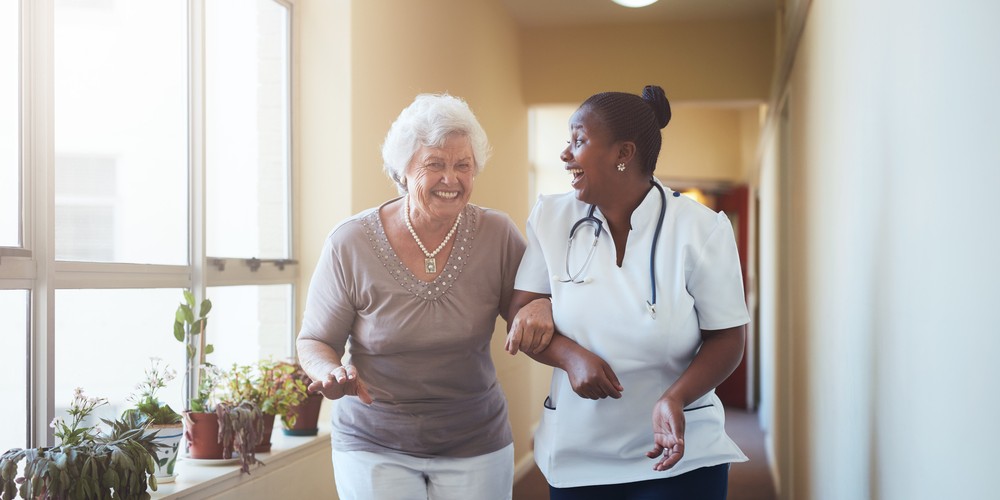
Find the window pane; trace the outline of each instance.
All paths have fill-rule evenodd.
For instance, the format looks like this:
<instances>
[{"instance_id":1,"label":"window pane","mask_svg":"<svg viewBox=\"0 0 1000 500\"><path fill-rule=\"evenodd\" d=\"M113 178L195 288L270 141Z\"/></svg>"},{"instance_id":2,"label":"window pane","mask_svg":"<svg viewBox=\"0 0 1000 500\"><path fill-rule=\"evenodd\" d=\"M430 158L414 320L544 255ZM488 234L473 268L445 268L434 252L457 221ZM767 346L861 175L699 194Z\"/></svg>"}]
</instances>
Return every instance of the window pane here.
<instances>
[{"instance_id":1,"label":"window pane","mask_svg":"<svg viewBox=\"0 0 1000 500\"><path fill-rule=\"evenodd\" d=\"M206 5L206 107L207 255L228 257L287 258L289 253L289 201L288 197L289 159L289 102L288 10L272 0L209 0Z\"/></svg>"},{"instance_id":2,"label":"window pane","mask_svg":"<svg viewBox=\"0 0 1000 500\"><path fill-rule=\"evenodd\" d=\"M0 318L3 318L3 326L0 330L0 343L3 347L0 351L0 367L3 367L3 375L0 379L0 401L5 401L4 408L3 425L0 425L0 450L27 446L27 382L26 373L27 367L28 301L29 293L25 290L0 290Z\"/></svg>"},{"instance_id":3,"label":"window pane","mask_svg":"<svg viewBox=\"0 0 1000 500\"><path fill-rule=\"evenodd\" d=\"M55 233L56 259L159 264L187 264L187 258L188 123L186 2L143 2L100 0L76 1L56 0L54 37L55 49Z\"/></svg>"},{"instance_id":4,"label":"window pane","mask_svg":"<svg viewBox=\"0 0 1000 500\"><path fill-rule=\"evenodd\" d=\"M160 400L179 412L182 408L185 347L173 337L174 313L183 296L181 289L130 289L126 290L57 290L55 314L55 404L57 416L65 416L75 388L80 386L88 397L107 397L110 403L94 415L103 418L116 418L132 404L127 399L144 377L152 356L160 358L178 374L158 395Z\"/></svg>"},{"instance_id":5,"label":"window pane","mask_svg":"<svg viewBox=\"0 0 1000 500\"><path fill-rule=\"evenodd\" d=\"M19 63L19 10L17 1L1 1L0 6L0 246L16 247L20 246L20 237L19 222L20 218L19 139L19 80L20 76Z\"/></svg>"},{"instance_id":6,"label":"window pane","mask_svg":"<svg viewBox=\"0 0 1000 500\"><path fill-rule=\"evenodd\" d=\"M266 285L262 286L240 286L212 287L207 290L213 305L207 330L209 342L215 346L215 352L209 356L209 361L223 367L229 367L233 363L248 364L260 359L283 359L291 355L290 349L292 330L292 285Z\"/></svg>"}]
</instances>

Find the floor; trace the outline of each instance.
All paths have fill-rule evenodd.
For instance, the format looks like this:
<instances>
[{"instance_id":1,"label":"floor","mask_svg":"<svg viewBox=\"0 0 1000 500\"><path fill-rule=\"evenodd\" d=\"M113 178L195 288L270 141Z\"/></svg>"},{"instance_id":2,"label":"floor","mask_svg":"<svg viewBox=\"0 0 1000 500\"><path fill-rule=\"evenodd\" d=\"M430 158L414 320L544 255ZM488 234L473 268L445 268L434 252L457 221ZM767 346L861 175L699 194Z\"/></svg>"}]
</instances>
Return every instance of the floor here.
<instances>
[{"instance_id":1,"label":"floor","mask_svg":"<svg viewBox=\"0 0 1000 500\"><path fill-rule=\"evenodd\" d=\"M763 434L757 422L757 417L755 413L743 410L726 409L727 419L726 424L727 432L751 460L747 462L733 464L729 477L728 500L776 500L777 496L771 477L766 457ZM533 467L531 471L513 486L513 500L549 500L548 486L537 467Z\"/></svg>"}]
</instances>

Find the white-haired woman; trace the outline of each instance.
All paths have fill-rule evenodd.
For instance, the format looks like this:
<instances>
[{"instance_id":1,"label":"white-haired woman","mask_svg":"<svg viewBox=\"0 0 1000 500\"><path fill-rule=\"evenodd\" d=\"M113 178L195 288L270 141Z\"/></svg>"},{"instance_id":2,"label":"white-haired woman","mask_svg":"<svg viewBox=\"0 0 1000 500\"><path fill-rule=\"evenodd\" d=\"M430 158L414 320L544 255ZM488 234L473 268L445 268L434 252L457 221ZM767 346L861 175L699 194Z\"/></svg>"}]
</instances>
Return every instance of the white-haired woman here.
<instances>
[{"instance_id":1,"label":"white-haired woman","mask_svg":"<svg viewBox=\"0 0 1000 500\"><path fill-rule=\"evenodd\" d=\"M309 288L302 329L296 342L302 366L316 382L311 387L333 400L333 462L340 499L510 499L513 475L513 446L506 405L490 354L490 342L497 316L506 315L518 266L526 244L507 214L469 204L475 178L485 165L489 149L486 134L465 102L450 95L418 95L392 125L383 145L384 169L403 195L344 220L328 235Z\"/></svg>"}]
</instances>

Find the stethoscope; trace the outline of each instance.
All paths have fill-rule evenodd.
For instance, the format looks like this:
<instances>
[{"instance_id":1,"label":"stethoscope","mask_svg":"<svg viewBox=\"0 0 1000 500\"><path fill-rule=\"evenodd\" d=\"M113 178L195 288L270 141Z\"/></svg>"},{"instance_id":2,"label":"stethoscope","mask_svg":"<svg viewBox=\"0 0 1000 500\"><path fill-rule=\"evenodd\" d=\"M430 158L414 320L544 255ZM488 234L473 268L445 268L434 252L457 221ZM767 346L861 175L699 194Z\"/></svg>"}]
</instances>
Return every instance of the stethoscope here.
<instances>
[{"instance_id":1,"label":"stethoscope","mask_svg":"<svg viewBox=\"0 0 1000 500\"><path fill-rule=\"evenodd\" d=\"M599 238L603 228L603 222L594 215L596 207L592 203L586 216L574 223L570 230L565 263L565 268L568 279L558 279L563 283L583 284L591 282L591 278L581 279L579 278L588 267L595 253ZM664 189L655 181L650 180L651 184L659 191L661 202L660 212L650 251L650 266L651 300L646 302L647 308L654 320L656 316L656 309L655 254L665 215L667 199ZM576 232L580 227L591 223L594 227L594 240L583 264L576 273L571 272L569 263L574 236Z\"/></svg>"}]
</instances>

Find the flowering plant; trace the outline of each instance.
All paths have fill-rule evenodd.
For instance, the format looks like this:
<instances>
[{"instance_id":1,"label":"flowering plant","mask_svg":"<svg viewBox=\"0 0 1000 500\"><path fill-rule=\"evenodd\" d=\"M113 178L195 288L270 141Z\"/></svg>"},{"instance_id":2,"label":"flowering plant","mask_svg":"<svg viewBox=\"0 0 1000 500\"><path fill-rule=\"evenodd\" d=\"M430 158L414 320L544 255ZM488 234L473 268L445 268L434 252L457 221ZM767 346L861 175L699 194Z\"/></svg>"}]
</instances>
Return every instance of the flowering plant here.
<instances>
[{"instance_id":1,"label":"flowering plant","mask_svg":"<svg viewBox=\"0 0 1000 500\"><path fill-rule=\"evenodd\" d=\"M94 443L100 435L100 430L93 426L84 425L84 422L95 409L108 404L107 398L88 397L84 395L82 388L77 387L74 391L74 395L68 413L72 421L68 425L63 417L54 417L49 426L54 429L54 434L59 440L61 446L75 446Z\"/></svg>"},{"instance_id":2,"label":"flowering plant","mask_svg":"<svg viewBox=\"0 0 1000 500\"><path fill-rule=\"evenodd\" d=\"M157 483L154 475L157 444L153 443L153 435L143 435L148 422L134 415L114 421L102 420L111 429L105 436L95 426L84 423L95 409L108 403L105 398L88 398L79 387L75 392L68 411L70 419L56 418L50 424L60 441L59 446L28 449L13 448L0 455L0 497L11 500L16 495L30 499L101 498L150 499L147 489L157 490ZM18 476L19 463L24 460L23 475Z\"/></svg>"},{"instance_id":3,"label":"flowering plant","mask_svg":"<svg viewBox=\"0 0 1000 500\"><path fill-rule=\"evenodd\" d=\"M158 391L166 387L168 383L176 378L176 372L167 366L162 359L154 357L151 360L151 366L145 372L145 379L137 385L136 390L139 394L134 394L128 399L135 402L135 409L126 411L136 411L148 419L154 425L167 425L176 424L182 422L182 417L168 405L161 402L156 395Z\"/></svg>"},{"instance_id":4,"label":"flowering plant","mask_svg":"<svg viewBox=\"0 0 1000 500\"><path fill-rule=\"evenodd\" d=\"M201 374L197 391L190 401L190 409L194 412L213 412L218 401L218 388L226 377L225 373L218 367L209 363L205 363L200 368Z\"/></svg>"},{"instance_id":5,"label":"flowering plant","mask_svg":"<svg viewBox=\"0 0 1000 500\"><path fill-rule=\"evenodd\" d=\"M244 402L251 402L257 405L263 413L291 419L294 423L295 416L291 408L302 403L308 396L305 383L292 375L296 368L292 364L261 360L255 365L234 365L228 376L226 385L227 399L235 403Z\"/></svg>"}]
</instances>

